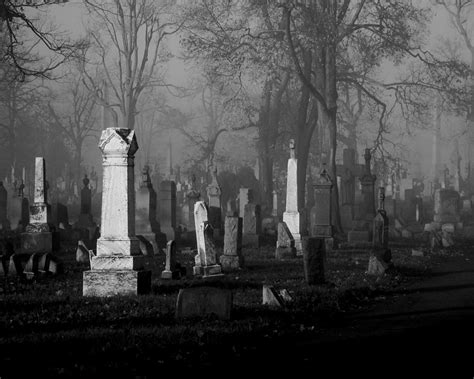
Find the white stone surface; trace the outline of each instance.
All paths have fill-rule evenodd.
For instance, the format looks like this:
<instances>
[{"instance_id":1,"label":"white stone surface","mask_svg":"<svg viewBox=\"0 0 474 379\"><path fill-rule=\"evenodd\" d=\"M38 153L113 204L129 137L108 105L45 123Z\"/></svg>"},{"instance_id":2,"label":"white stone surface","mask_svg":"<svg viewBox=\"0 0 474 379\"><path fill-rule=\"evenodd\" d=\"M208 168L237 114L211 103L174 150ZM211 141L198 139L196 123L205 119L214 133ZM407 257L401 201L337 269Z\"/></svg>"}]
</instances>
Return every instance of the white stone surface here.
<instances>
[{"instance_id":1,"label":"white stone surface","mask_svg":"<svg viewBox=\"0 0 474 379\"><path fill-rule=\"evenodd\" d=\"M45 161L43 157L35 157L35 176L34 199L34 203L46 203L47 201L45 183L46 174L45 169Z\"/></svg>"},{"instance_id":2,"label":"white stone surface","mask_svg":"<svg viewBox=\"0 0 474 379\"><path fill-rule=\"evenodd\" d=\"M302 253L301 232L302 228L301 221L301 215L298 209L297 170L297 158L291 158L288 160L287 173L287 183L286 204L286 208L283 216L283 220L287 225L295 241L295 247L298 253Z\"/></svg>"},{"instance_id":3,"label":"white stone surface","mask_svg":"<svg viewBox=\"0 0 474 379\"><path fill-rule=\"evenodd\" d=\"M134 178L134 154L138 148L135 135L133 130L109 128L102 132L99 146L103 154L103 181L101 227L101 235L97 243L97 256L115 254L130 255L139 254L139 242L135 237L135 201Z\"/></svg>"}]
</instances>

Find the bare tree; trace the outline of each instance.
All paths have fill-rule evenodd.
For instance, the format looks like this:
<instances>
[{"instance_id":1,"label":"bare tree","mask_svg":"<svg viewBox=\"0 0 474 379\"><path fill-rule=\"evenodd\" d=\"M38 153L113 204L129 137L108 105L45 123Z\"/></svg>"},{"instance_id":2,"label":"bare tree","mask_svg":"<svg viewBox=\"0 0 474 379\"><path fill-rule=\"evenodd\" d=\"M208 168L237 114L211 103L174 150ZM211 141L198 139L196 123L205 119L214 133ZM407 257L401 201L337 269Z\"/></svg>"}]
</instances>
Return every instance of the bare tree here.
<instances>
[{"instance_id":1,"label":"bare tree","mask_svg":"<svg viewBox=\"0 0 474 379\"><path fill-rule=\"evenodd\" d=\"M90 38L90 49L84 51L84 83L89 90L96 98L99 104L107 108L113 116L113 124L117 127L133 129L135 125L135 118L139 108L140 97L145 88L152 86L167 87L164 77L165 73L162 64L168 60L169 56L165 49L164 44L166 37L175 33L179 30L180 26L174 22L169 6L166 2L147 0L115 0L108 2L92 0L85 0L85 5L93 21L88 27ZM111 93L110 99L106 98L103 89L103 82L95 80L98 72L102 75Z\"/></svg>"},{"instance_id":2,"label":"bare tree","mask_svg":"<svg viewBox=\"0 0 474 379\"><path fill-rule=\"evenodd\" d=\"M80 183L81 176L82 152L84 143L86 139L97 135L97 108L95 98L90 96L88 90L84 87L81 76L76 73L71 73L71 80L67 83L61 94L57 96L54 102L48 102L49 115L53 121L58 130L62 133L73 152L73 165L76 183Z\"/></svg>"}]
</instances>

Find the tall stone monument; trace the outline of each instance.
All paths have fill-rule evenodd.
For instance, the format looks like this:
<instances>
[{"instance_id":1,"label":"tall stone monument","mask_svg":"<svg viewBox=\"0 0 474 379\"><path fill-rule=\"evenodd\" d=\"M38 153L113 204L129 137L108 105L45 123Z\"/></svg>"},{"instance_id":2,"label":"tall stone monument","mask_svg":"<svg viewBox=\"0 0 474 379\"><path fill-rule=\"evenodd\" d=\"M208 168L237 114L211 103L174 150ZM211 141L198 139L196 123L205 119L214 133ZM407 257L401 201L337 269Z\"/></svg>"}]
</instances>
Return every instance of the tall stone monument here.
<instances>
[{"instance_id":1,"label":"tall stone monument","mask_svg":"<svg viewBox=\"0 0 474 379\"><path fill-rule=\"evenodd\" d=\"M298 200L297 168L298 163L295 154L295 143L292 138L290 141L290 156L287 167L287 183L286 204L286 208L283 214L283 221L287 226L293 237L297 254L298 255L302 255L301 233L302 227L302 219L300 211L299 213Z\"/></svg>"},{"instance_id":2,"label":"tall stone monument","mask_svg":"<svg viewBox=\"0 0 474 379\"><path fill-rule=\"evenodd\" d=\"M30 207L30 211L29 224L25 227L25 232L21 234L21 247L23 253L40 253L51 252L59 247L59 241L56 234L53 237L53 232L51 226L51 209L47 199L47 187L45 161L43 157L36 157L35 162L35 175L34 198L34 203Z\"/></svg>"},{"instance_id":3,"label":"tall stone monument","mask_svg":"<svg viewBox=\"0 0 474 379\"><path fill-rule=\"evenodd\" d=\"M134 131L129 129L113 128L108 128L102 132L99 144L103 157L103 181L101 235L97 242L97 255L91 258L91 270L83 272L83 296L92 296L135 295L149 292L151 288L151 272L144 270L144 257L140 251L140 244L135 235L135 201L134 178L134 155L138 148Z\"/></svg>"},{"instance_id":4,"label":"tall stone monument","mask_svg":"<svg viewBox=\"0 0 474 379\"><path fill-rule=\"evenodd\" d=\"M10 228L10 222L8 219L7 214L8 194L6 189L4 186L2 181L0 181L0 230L9 230Z\"/></svg>"},{"instance_id":5,"label":"tall stone monument","mask_svg":"<svg viewBox=\"0 0 474 379\"><path fill-rule=\"evenodd\" d=\"M194 231L195 226L194 217L194 208L195 204L200 198L200 193L197 188L196 183L196 178L193 173L191 180L190 187L186 194L186 202L184 216L184 221L187 227L188 231Z\"/></svg>"}]
</instances>

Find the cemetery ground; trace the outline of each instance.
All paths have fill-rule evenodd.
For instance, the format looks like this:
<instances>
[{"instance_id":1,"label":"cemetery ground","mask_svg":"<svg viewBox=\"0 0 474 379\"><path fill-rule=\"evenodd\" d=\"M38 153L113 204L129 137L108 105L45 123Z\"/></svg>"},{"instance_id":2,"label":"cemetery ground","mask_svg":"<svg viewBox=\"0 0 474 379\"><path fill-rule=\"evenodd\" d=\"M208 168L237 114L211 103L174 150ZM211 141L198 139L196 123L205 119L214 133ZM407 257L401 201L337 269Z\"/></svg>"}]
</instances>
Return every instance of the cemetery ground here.
<instances>
[{"instance_id":1,"label":"cemetery ground","mask_svg":"<svg viewBox=\"0 0 474 379\"><path fill-rule=\"evenodd\" d=\"M269 372L292 369L329 367L334 372L339 370L364 371L371 365L388 364L404 365L410 362L424 363L421 357L429 353L434 360L439 354L444 359L431 365L447 363L452 352L464 351L457 355L457 367L464 367L466 351L459 348L457 339L474 335L464 316L474 314L474 280L470 280L474 267L473 241L465 241L454 248L428 252L422 256L412 256L413 246L427 246L424 242L393 241L391 245L394 268L380 278L367 276L368 252L362 249L339 250L327 254L326 269L326 285L309 286L304 282L302 258L276 261L274 243L257 250L244 249L245 268L214 281L192 278L192 268L195 252L178 249L177 259L186 269L186 277L179 280L160 280L160 274L164 267L164 256L156 256L147 263L153 273L152 293L135 297L92 298L82 296L82 273L90 267L75 262L75 246L65 247L57 255L63 263L63 273L55 277L17 278L2 278L0 298L0 375L5 377L31 373L46 375L81 375L117 372L122 375L155 375L169 370L176 371L217 367L230 369L231 373L257 366ZM202 285L216 286L231 289L233 294L232 320L220 320L212 316L179 320L175 318L176 301L179 289ZM272 285L278 290L286 289L291 297L282 307L274 308L262 304L262 288L264 284Z\"/></svg>"}]
</instances>

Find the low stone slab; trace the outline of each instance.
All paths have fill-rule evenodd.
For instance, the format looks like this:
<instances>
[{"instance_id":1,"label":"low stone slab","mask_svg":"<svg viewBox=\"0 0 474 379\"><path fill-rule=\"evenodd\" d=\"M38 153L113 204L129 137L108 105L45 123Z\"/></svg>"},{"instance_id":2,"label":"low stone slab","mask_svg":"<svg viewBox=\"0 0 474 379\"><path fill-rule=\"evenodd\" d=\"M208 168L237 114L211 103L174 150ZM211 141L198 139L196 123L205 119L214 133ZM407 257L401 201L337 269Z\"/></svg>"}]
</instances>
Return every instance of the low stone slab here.
<instances>
[{"instance_id":1,"label":"low stone slab","mask_svg":"<svg viewBox=\"0 0 474 379\"><path fill-rule=\"evenodd\" d=\"M88 248L87 247L82 240L78 240L78 246L76 250L76 262L81 263L90 263L91 255Z\"/></svg>"},{"instance_id":2,"label":"low stone slab","mask_svg":"<svg viewBox=\"0 0 474 379\"><path fill-rule=\"evenodd\" d=\"M182 289L179 290L176 306L176 318L199 317L205 317L210 315L214 315L221 319L229 320L231 316L233 297L231 290L212 287L204 286L202 287L198 287Z\"/></svg>"},{"instance_id":3,"label":"low stone slab","mask_svg":"<svg viewBox=\"0 0 474 379\"><path fill-rule=\"evenodd\" d=\"M369 259L367 274L369 275L380 276L384 275L385 271L387 270L388 266L386 263L379 259L374 255L371 255Z\"/></svg>"},{"instance_id":4,"label":"low stone slab","mask_svg":"<svg viewBox=\"0 0 474 379\"><path fill-rule=\"evenodd\" d=\"M98 297L119 296L137 295L149 293L151 289L151 271L141 271L125 270L121 271L109 270L91 270L83 272L83 296L94 296Z\"/></svg>"}]
</instances>

